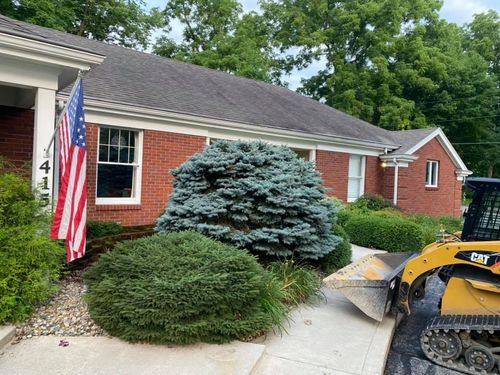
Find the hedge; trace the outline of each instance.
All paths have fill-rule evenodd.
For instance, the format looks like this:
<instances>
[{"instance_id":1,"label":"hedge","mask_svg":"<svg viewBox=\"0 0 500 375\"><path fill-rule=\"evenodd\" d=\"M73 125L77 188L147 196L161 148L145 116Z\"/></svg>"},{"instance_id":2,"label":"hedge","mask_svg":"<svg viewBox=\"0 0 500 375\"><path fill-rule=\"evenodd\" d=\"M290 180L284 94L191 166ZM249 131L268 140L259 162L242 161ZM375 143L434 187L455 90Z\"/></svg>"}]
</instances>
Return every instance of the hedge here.
<instances>
[{"instance_id":1,"label":"hedge","mask_svg":"<svg viewBox=\"0 0 500 375\"><path fill-rule=\"evenodd\" d=\"M421 228L416 224L403 218L397 217L356 216L349 219L345 225L345 229L350 237L352 242L358 245L368 247L385 250L390 252L407 251L420 251L424 245L424 234Z\"/></svg>"},{"instance_id":2,"label":"hedge","mask_svg":"<svg viewBox=\"0 0 500 375\"><path fill-rule=\"evenodd\" d=\"M198 342L221 343L243 337L256 335L271 328L275 324L279 324L286 316L288 309L283 303L282 285L259 265L254 257L246 252L206 237L196 232L166 233L118 244L113 251L102 255L99 261L83 275L88 289L87 300L92 318L109 333L131 342L140 342L186 344Z\"/></svg>"}]
</instances>

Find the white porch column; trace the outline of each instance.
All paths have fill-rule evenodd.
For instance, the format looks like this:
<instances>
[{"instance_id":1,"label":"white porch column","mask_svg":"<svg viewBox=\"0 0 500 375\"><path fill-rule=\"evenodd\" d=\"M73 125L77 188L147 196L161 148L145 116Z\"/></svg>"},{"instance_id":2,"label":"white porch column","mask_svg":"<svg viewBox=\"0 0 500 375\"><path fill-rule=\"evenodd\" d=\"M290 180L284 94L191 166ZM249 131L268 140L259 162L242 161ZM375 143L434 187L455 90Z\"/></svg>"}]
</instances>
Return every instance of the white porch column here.
<instances>
[{"instance_id":1,"label":"white porch column","mask_svg":"<svg viewBox=\"0 0 500 375\"><path fill-rule=\"evenodd\" d=\"M51 202L54 172L53 163L53 154L54 144L49 151L49 155L45 155L45 149L48 145L53 134L55 119L55 97L56 91L44 88L38 88L36 94L34 120L33 155L33 162L32 177L33 187L37 189L43 201L49 206Z\"/></svg>"}]
</instances>

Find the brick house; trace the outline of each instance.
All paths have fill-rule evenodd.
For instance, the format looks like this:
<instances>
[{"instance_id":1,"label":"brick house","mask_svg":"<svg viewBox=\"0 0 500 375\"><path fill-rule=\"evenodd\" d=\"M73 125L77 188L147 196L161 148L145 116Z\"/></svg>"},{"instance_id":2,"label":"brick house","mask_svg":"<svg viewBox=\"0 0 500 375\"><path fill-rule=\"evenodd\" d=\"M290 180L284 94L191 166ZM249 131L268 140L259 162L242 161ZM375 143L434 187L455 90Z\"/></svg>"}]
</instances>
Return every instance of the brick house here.
<instances>
[{"instance_id":1,"label":"brick house","mask_svg":"<svg viewBox=\"0 0 500 375\"><path fill-rule=\"evenodd\" d=\"M54 149L46 150L53 132L57 109L68 96L69 90L79 71L86 71L84 78L87 131L89 200L88 213L89 220L116 221L126 225L152 224L166 206L172 186L170 171L215 139L257 139L294 148L298 155L314 162L330 194L350 203L364 193L380 194L396 203L407 212L420 212L435 215L460 215L462 179L470 173L440 128L393 132L379 128L284 88L250 80L213 70L131 50L24 23L0 16L0 155L19 165L31 161L33 183L49 201L57 190L57 175L54 171Z\"/></svg>"}]
</instances>

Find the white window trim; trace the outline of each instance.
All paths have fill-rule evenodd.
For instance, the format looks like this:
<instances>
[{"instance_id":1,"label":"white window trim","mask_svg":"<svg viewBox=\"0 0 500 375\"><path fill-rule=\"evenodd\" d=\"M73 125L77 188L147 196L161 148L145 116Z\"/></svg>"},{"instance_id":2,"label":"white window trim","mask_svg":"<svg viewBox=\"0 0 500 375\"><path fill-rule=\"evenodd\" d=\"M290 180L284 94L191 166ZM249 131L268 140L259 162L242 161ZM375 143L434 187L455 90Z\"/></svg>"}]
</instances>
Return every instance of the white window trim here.
<instances>
[{"instance_id":1,"label":"white window trim","mask_svg":"<svg viewBox=\"0 0 500 375\"><path fill-rule=\"evenodd\" d=\"M361 156L361 175L359 176L349 176L349 164L348 165L348 175L347 196L347 203L351 203L355 201L364 194L365 183L366 161L366 156L362 155L350 154L349 157L349 163L351 162L350 161L351 155L356 156ZM349 180L351 180L352 179L359 179L360 181L359 196L355 198L351 197L349 197Z\"/></svg>"},{"instance_id":2,"label":"white window trim","mask_svg":"<svg viewBox=\"0 0 500 375\"><path fill-rule=\"evenodd\" d=\"M435 160L427 160L426 163L426 182L425 187L434 187L432 188L438 187L439 183L439 161ZM436 166L436 173L435 184L428 184L428 181L433 181L431 180L433 179L428 177L433 177L428 173L432 174L432 168L428 168L429 163L430 165L435 164Z\"/></svg>"},{"instance_id":3,"label":"white window trim","mask_svg":"<svg viewBox=\"0 0 500 375\"><path fill-rule=\"evenodd\" d=\"M138 129L123 128L101 124L99 126L97 146L96 171L95 183L96 205L137 205L141 203L142 172L143 158L143 131ZM138 138L136 147L137 163L126 164L128 165L132 165L136 167L135 182L134 180L136 196L131 198L120 198L116 197L110 198L102 198L97 197L97 191L99 160L100 130L101 127L119 129L124 129L138 132ZM106 162L101 164L118 165L123 165L123 163Z\"/></svg>"}]
</instances>

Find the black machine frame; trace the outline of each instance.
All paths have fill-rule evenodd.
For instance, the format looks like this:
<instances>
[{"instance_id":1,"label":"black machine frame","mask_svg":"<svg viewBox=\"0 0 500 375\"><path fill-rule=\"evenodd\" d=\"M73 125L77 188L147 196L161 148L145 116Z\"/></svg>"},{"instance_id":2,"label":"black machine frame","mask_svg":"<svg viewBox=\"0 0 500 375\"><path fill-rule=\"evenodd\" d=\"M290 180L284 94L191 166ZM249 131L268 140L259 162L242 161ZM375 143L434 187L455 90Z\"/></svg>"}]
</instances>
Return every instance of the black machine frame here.
<instances>
[{"instance_id":1,"label":"black machine frame","mask_svg":"<svg viewBox=\"0 0 500 375\"><path fill-rule=\"evenodd\" d=\"M500 179L488 178L468 178L466 181L466 187L470 189L474 192L473 199L465 214L465 220L461 238L464 241L487 241L500 240Z\"/></svg>"}]
</instances>

